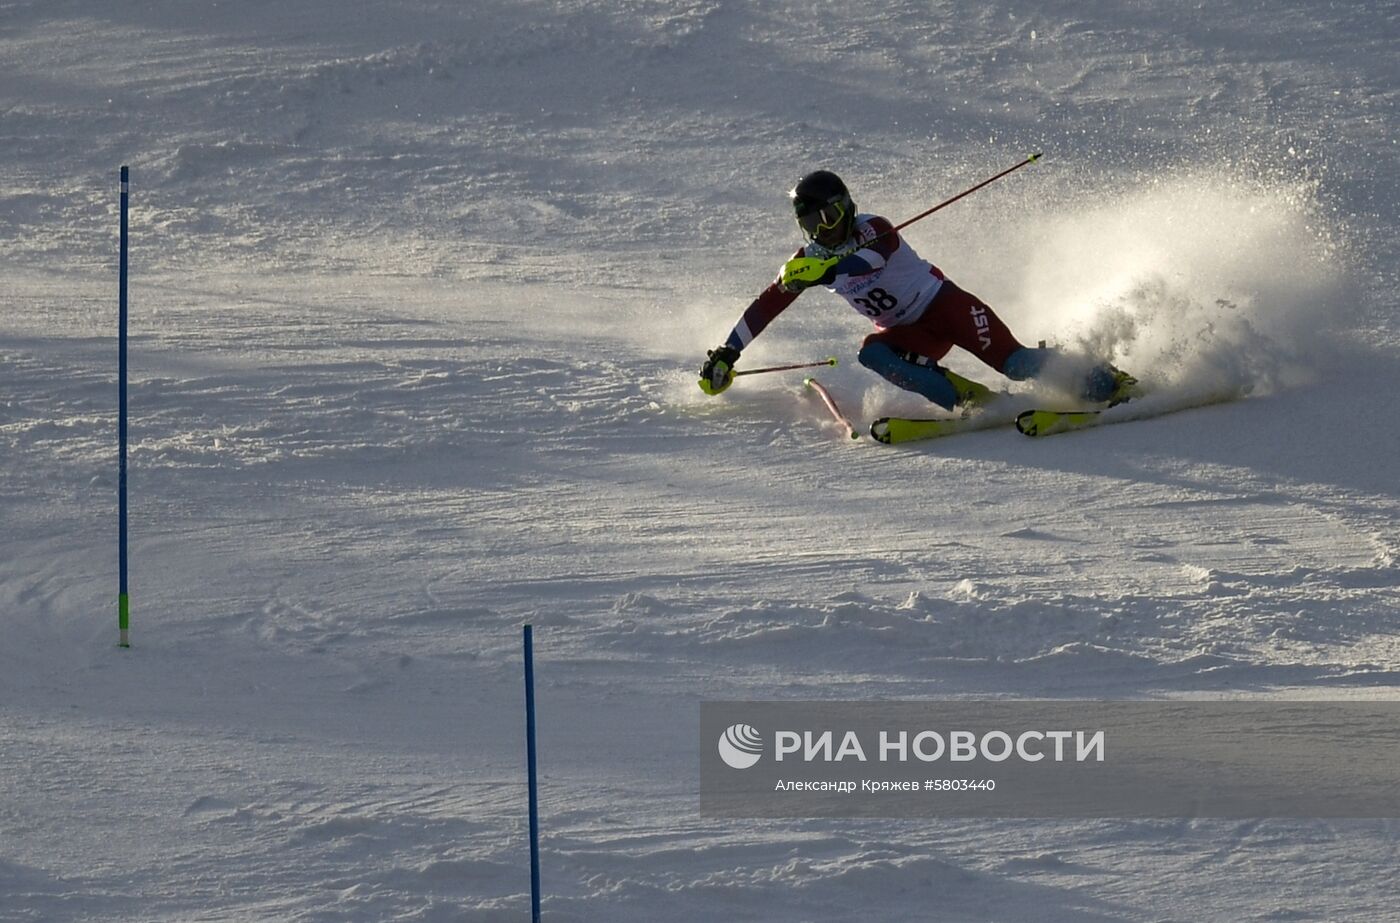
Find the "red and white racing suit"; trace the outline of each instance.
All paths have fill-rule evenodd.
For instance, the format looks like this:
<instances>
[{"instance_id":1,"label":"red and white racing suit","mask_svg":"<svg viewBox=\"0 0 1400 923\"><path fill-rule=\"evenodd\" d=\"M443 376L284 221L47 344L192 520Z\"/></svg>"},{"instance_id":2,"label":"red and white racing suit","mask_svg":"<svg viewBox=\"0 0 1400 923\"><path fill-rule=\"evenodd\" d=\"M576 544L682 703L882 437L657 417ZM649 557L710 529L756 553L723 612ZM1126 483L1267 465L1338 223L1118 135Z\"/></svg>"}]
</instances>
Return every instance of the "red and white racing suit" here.
<instances>
[{"instance_id":1,"label":"red and white racing suit","mask_svg":"<svg viewBox=\"0 0 1400 923\"><path fill-rule=\"evenodd\" d=\"M935 266L918 255L893 229L889 221L881 216L858 214L851 236L859 243L854 254L871 267L868 272L837 274L827 288L844 298L851 307L873 322L877 331L866 338L865 345L882 342L899 352L910 352L937 362L955 345L966 350L1000 373L1008 357L1023 347L986 303L957 287ZM748 306L725 343L741 351L799 296L781 287L781 274ZM829 258L837 254L811 242L793 255Z\"/></svg>"}]
</instances>

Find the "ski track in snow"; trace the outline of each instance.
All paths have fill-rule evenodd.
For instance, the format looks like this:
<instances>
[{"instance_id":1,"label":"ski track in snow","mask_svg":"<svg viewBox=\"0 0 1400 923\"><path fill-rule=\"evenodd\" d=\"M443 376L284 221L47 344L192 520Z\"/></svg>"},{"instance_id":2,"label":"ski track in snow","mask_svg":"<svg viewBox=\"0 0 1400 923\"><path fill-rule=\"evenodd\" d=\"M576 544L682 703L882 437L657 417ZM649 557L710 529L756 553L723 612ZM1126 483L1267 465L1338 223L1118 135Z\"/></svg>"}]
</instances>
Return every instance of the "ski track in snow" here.
<instances>
[{"instance_id":1,"label":"ski track in snow","mask_svg":"<svg viewBox=\"0 0 1400 923\"><path fill-rule=\"evenodd\" d=\"M270 4L156 3L125 11L77 0L0 7L0 141L10 166L0 198L0 613L0 920L501 920L528 914L518 626L536 625L547 917L552 920L1398 920L1394 820L730 821L698 814L695 721L702 699L1393 697L1399 668L1400 528L1395 431L1384 418L1400 375L1394 182L1397 14L1392 8L1097 3L884 5L825 10L818 35L791 36L812 11L787 3ZM902 218L1043 146L1048 160L910 230L911 241L1025 333L1112 354L1171 402L1230 387L1247 399L1033 442L1003 428L897 449L847 441L795 376L743 380L718 400L697 393L693 369L794 244L781 191L817 157L858 183L860 204ZM115 652L114 168L134 164L131 438L133 649ZM790 309L743 362L841 356L821 377L856 418L924 410L853 363L862 326L819 292Z\"/></svg>"}]
</instances>

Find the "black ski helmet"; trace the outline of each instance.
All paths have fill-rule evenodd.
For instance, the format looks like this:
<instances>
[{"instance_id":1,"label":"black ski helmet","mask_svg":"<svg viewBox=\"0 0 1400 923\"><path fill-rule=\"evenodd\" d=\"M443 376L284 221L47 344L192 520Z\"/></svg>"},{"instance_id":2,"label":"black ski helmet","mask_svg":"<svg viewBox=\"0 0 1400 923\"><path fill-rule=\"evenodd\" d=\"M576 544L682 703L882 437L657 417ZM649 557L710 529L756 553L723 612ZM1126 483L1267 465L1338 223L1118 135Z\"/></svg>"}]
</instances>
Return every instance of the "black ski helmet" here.
<instances>
[{"instance_id":1,"label":"black ski helmet","mask_svg":"<svg viewBox=\"0 0 1400 923\"><path fill-rule=\"evenodd\" d=\"M808 240L830 248L838 246L849 237L854 226L856 210L846 185L835 173L827 170L818 170L805 175L789 193L799 226Z\"/></svg>"}]
</instances>

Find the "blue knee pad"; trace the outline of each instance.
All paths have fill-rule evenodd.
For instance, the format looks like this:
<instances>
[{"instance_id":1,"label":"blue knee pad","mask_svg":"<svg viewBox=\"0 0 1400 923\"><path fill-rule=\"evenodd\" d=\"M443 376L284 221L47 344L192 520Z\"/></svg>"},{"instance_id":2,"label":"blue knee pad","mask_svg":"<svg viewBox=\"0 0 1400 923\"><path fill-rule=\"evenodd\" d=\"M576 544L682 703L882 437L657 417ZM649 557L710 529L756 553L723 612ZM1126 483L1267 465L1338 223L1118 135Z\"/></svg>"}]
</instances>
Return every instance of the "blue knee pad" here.
<instances>
[{"instance_id":1,"label":"blue knee pad","mask_svg":"<svg viewBox=\"0 0 1400 923\"><path fill-rule=\"evenodd\" d=\"M858 353L858 361L864 366L899 387L919 394L946 409L953 409L957 400L957 392L953 385L934 364L922 365L906 360L886 343L875 342L864 345Z\"/></svg>"},{"instance_id":2,"label":"blue knee pad","mask_svg":"<svg viewBox=\"0 0 1400 923\"><path fill-rule=\"evenodd\" d=\"M1055 355L1055 351L1047 348L1038 348L1022 347L1010 355L1005 362L1001 371L1008 378L1018 381L1022 381L1039 376L1048 360Z\"/></svg>"},{"instance_id":3,"label":"blue knee pad","mask_svg":"<svg viewBox=\"0 0 1400 923\"><path fill-rule=\"evenodd\" d=\"M1091 402L1106 402L1118 388L1114 368L1101 364L1084 371L1087 360L1077 360L1072 357L1070 361L1060 364L1045 380L1051 386L1078 393L1081 398ZM1008 378L1019 381L1041 377L1046 371L1046 367L1050 360L1062 354L1053 349L1024 347L1011 354L1005 362L1002 371Z\"/></svg>"}]
</instances>

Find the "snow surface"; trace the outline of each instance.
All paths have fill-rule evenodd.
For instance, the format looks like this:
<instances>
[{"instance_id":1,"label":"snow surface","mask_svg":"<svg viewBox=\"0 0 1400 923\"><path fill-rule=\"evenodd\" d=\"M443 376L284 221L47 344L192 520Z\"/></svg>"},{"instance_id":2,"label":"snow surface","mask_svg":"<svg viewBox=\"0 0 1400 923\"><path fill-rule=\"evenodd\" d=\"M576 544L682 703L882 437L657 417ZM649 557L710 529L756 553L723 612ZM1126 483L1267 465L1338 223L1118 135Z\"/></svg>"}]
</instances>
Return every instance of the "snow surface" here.
<instances>
[{"instance_id":1,"label":"snow surface","mask_svg":"<svg viewBox=\"0 0 1400 923\"><path fill-rule=\"evenodd\" d=\"M0 4L0 614L0 920L503 920L529 917L519 626L536 625L546 917L552 920L1324 921L1400 919L1396 821L724 821L698 814L698 702L715 699L998 697L1394 697L1400 673L1400 441L1393 420L1400 363L1397 131L1400 7L1393 2L792 2L540 0L371 3L360 0L12 0ZM908 230L917 248L996 307L1022 337L1096 348L1183 402L1201 389L1249 388L1249 400L1034 442L1002 429L901 450L846 441L795 375L746 379L715 400L695 389L695 368L797 242L783 190L816 165L846 174L862 207L900 220L1042 148L1047 158ZM807 294L746 353L745 364L841 356L820 378L857 417L921 408L852 361L865 324L829 294ZM132 165L132 649L115 649L116 171ZM964 356L953 367L995 381Z\"/></svg>"}]
</instances>

